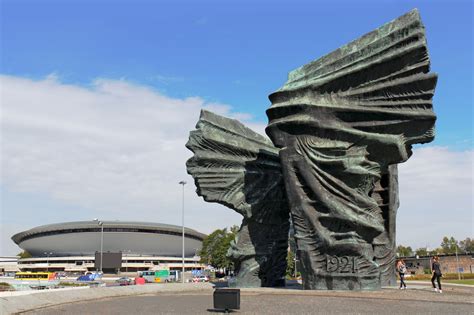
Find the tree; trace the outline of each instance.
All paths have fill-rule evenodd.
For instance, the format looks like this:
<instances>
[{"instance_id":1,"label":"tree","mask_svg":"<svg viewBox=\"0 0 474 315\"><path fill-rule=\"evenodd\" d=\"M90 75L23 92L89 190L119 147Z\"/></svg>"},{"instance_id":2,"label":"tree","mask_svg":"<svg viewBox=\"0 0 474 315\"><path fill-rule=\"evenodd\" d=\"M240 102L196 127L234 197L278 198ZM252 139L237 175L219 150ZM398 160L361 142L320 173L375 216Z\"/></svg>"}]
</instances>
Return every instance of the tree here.
<instances>
[{"instance_id":1,"label":"tree","mask_svg":"<svg viewBox=\"0 0 474 315\"><path fill-rule=\"evenodd\" d=\"M410 246L406 247L402 245L399 245L397 248L397 252L399 256L399 257L403 257L412 256L413 255L413 251L411 247Z\"/></svg>"},{"instance_id":2,"label":"tree","mask_svg":"<svg viewBox=\"0 0 474 315\"><path fill-rule=\"evenodd\" d=\"M206 237L203 241L202 249L200 250L199 254L201 258L201 263L209 264L217 268L228 268L232 267L232 261L227 257L227 253L230 247L231 243L234 239L239 229L237 226L232 226L229 231L225 228L216 230Z\"/></svg>"},{"instance_id":3,"label":"tree","mask_svg":"<svg viewBox=\"0 0 474 315\"><path fill-rule=\"evenodd\" d=\"M30 258L33 256L27 251L25 250L16 255L19 256L21 258Z\"/></svg>"},{"instance_id":4,"label":"tree","mask_svg":"<svg viewBox=\"0 0 474 315\"><path fill-rule=\"evenodd\" d=\"M419 256L428 256L428 252L427 248L418 248L415 252L416 255Z\"/></svg>"},{"instance_id":5,"label":"tree","mask_svg":"<svg viewBox=\"0 0 474 315\"><path fill-rule=\"evenodd\" d=\"M200 263L211 264L211 260L214 248L216 247L218 242L222 238L225 233L225 228L224 230L220 229L217 229L206 237L204 239L202 243L202 247L200 251L199 250L199 255L201 259Z\"/></svg>"},{"instance_id":6,"label":"tree","mask_svg":"<svg viewBox=\"0 0 474 315\"><path fill-rule=\"evenodd\" d=\"M295 263L295 255L293 251L289 250L287 256L287 261L286 276L290 276L290 277L294 275Z\"/></svg>"},{"instance_id":7,"label":"tree","mask_svg":"<svg viewBox=\"0 0 474 315\"><path fill-rule=\"evenodd\" d=\"M458 243L453 237L447 238L449 237L445 236L442 241L441 246L442 249L444 254L453 254L456 252L456 248L458 248Z\"/></svg>"},{"instance_id":8,"label":"tree","mask_svg":"<svg viewBox=\"0 0 474 315\"><path fill-rule=\"evenodd\" d=\"M463 252L467 252L471 253L474 252L474 239L472 239L468 237L464 241L460 241L459 243L461 250L465 251Z\"/></svg>"},{"instance_id":9,"label":"tree","mask_svg":"<svg viewBox=\"0 0 474 315\"><path fill-rule=\"evenodd\" d=\"M431 256L440 255L438 254L443 254L444 252L444 251L441 247L437 247L439 248L436 248L432 250L428 251L428 255Z\"/></svg>"}]
</instances>

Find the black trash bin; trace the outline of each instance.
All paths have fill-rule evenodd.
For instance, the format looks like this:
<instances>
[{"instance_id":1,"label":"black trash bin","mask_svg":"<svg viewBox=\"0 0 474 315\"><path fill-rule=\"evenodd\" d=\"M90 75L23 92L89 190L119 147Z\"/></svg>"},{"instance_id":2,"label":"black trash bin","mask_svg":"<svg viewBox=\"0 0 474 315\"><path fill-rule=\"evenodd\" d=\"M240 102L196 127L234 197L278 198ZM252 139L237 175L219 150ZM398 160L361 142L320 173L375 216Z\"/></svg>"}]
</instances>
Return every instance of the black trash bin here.
<instances>
[{"instance_id":1,"label":"black trash bin","mask_svg":"<svg viewBox=\"0 0 474 315\"><path fill-rule=\"evenodd\" d=\"M213 297L214 305L214 309L224 310L227 312L230 310L236 310L240 309L240 289L228 288L219 288L214 291Z\"/></svg>"}]
</instances>

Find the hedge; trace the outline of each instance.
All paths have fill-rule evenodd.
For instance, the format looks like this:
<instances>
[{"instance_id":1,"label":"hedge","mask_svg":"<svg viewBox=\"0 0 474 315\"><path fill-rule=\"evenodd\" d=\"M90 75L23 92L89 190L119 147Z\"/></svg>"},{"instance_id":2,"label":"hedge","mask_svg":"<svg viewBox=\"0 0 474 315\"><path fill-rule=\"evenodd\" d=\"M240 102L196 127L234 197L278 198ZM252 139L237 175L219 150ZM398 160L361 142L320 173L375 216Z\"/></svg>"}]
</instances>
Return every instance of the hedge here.
<instances>
[{"instance_id":1,"label":"hedge","mask_svg":"<svg viewBox=\"0 0 474 315\"><path fill-rule=\"evenodd\" d=\"M430 280L432 276L432 274L420 274L416 275L412 275L408 277L404 278L407 280ZM442 275L442 279L447 280L457 280L458 278L458 274L456 273L447 273ZM461 279L474 279L474 273L461 273Z\"/></svg>"}]
</instances>

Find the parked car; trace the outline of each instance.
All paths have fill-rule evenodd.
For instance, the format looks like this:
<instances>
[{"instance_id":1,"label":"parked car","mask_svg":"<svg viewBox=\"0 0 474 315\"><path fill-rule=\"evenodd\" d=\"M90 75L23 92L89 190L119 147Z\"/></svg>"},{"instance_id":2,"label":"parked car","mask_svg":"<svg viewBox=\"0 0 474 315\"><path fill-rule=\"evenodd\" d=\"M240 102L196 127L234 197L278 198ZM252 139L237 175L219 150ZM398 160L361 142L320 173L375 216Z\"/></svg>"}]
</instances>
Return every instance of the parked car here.
<instances>
[{"instance_id":1,"label":"parked car","mask_svg":"<svg viewBox=\"0 0 474 315\"><path fill-rule=\"evenodd\" d=\"M102 276L102 274L100 273L93 273L89 272L85 275L83 275L77 278L77 281L93 281L100 280Z\"/></svg>"},{"instance_id":2,"label":"parked car","mask_svg":"<svg viewBox=\"0 0 474 315\"><path fill-rule=\"evenodd\" d=\"M114 282L118 283L121 286L133 285L134 284L134 280L130 278L126 277L122 277L118 279Z\"/></svg>"},{"instance_id":3,"label":"parked car","mask_svg":"<svg viewBox=\"0 0 474 315\"><path fill-rule=\"evenodd\" d=\"M193 278L193 282L209 282L209 277L207 276L197 276Z\"/></svg>"}]
</instances>

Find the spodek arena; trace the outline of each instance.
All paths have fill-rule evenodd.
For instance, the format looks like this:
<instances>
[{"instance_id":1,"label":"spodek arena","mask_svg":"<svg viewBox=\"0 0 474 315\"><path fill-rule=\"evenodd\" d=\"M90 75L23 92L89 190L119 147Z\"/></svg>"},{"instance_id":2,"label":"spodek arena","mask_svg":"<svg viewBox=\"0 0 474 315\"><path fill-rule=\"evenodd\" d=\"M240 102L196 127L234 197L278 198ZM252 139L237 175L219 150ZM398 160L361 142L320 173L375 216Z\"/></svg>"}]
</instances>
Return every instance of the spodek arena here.
<instances>
[{"instance_id":1,"label":"spodek arena","mask_svg":"<svg viewBox=\"0 0 474 315\"><path fill-rule=\"evenodd\" d=\"M97 269L94 263L95 255L100 252L101 245L103 254L110 253L122 253L121 272L132 272L144 270L152 270L165 267L171 270L181 270L182 264L182 227L178 226L158 223L119 221L103 221L101 226L95 221L80 221L78 222L69 222L40 226L13 235L12 239L17 245L31 254L33 258L26 258L18 260L18 268L22 271L37 271L80 272L93 271ZM206 235L185 227L185 271L204 268L199 262L198 252Z\"/></svg>"}]
</instances>

